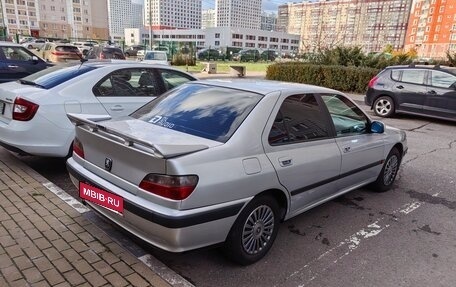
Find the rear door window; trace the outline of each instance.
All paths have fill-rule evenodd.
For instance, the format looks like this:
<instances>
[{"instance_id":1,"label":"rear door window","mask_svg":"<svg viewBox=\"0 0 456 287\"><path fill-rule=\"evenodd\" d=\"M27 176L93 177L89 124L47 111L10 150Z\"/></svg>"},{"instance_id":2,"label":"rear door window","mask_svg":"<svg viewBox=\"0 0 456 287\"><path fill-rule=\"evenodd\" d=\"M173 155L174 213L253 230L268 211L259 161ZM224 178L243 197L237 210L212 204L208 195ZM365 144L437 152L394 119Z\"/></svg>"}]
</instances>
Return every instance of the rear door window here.
<instances>
[{"instance_id":1,"label":"rear door window","mask_svg":"<svg viewBox=\"0 0 456 287\"><path fill-rule=\"evenodd\" d=\"M406 69L402 71L402 74L401 81L407 83L420 84L424 84L425 82L426 70L410 69Z\"/></svg>"},{"instance_id":2,"label":"rear door window","mask_svg":"<svg viewBox=\"0 0 456 287\"><path fill-rule=\"evenodd\" d=\"M151 69L141 69L137 68L135 69L126 69L118 70L112 73L94 87L93 90L94 94L98 97L149 97L158 96L160 92L158 84L153 72Z\"/></svg>"},{"instance_id":3,"label":"rear door window","mask_svg":"<svg viewBox=\"0 0 456 287\"><path fill-rule=\"evenodd\" d=\"M295 95L287 97L282 104L274 122L268 137L269 144L274 145L278 145L287 144L305 141L317 140L329 137L330 132L329 131L327 119L324 112L318 103L316 97L312 94L305 94L301 95Z\"/></svg>"}]
</instances>

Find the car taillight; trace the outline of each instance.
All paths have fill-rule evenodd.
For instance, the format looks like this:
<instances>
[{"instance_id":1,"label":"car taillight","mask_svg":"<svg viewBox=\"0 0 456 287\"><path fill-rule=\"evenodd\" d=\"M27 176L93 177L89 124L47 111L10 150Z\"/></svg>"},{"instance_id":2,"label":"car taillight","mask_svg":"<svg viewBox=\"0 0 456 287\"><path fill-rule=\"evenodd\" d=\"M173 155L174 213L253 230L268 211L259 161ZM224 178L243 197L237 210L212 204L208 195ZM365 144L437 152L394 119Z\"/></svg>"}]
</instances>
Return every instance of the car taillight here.
<instances>
[{"instance_id":1,"label":"car taillight","mask_svg":"<svg viewBox=\"0 0 456 287\"><path fill-rule=\"evenodd\" d=\"M36 113L39 107L40 106L36 104L26 100L19 97L17 97L14 102L13 107L13 112L12 116L13 120L22 121L28 121L32 119Z\"/></svg>"},{"instance_id":2,"label":"car taillight","mask_svg":"<svg viewBox=\"0 0 456 287\"><path fill-rule=\"evenodd\" d=\"M75 137L73 143L73 152L82 158L84 158L84 151L83 146L79 139Z\"/></svg>"},{"instance_id":3,"label":"car taillight","mask_svg":"<svg viewBox=\"0 0 456 287\"><path fill-rule=\"evenodd\" d=\"M370 88L374 88L373 87L376 83L378 79L378 77L376 76L370 80L368 84L369 89Z\"/></svg>"},{"instance_id":4,"label":"car taillight","mask_svg":"<svg viewBox=\"0 0 456 287\"><path fill-rule=\"evenodd\" d=\"M173 176L157 174L148 174L141 182L138 186L144 190L163 197L174 200L182 200L188 197L194 190L198 182L198 176L194 175L178 176Z\"/></svg>"},{"instance_id":5,"label":"car taillight","mask_svg":"<svg viewBox=\"0 0 456 287\"><path fill-rule=\"evenodd\" d=\"M50 53L56 56L61 56L67 54L64 52L60 52L54 51Z\"/></svg>"}]
</instances>

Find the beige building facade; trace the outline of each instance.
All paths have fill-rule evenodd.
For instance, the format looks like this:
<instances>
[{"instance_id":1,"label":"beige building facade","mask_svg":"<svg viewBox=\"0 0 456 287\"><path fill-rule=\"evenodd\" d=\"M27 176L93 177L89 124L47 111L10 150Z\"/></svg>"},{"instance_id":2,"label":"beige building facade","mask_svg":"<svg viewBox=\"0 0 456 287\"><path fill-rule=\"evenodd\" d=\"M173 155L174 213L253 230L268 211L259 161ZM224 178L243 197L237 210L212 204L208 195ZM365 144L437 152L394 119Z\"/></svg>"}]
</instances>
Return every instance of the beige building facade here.
<instances>
[{"instance_id":1,"label":"beige building facade","mask_svg":"<svg viewBox=\"0 0 456 287\"><path fill-rule=\"evenodd\" d=\"M311 52L321 49L334 47L339 45L348 46L362 46L365 52L375 52L382 51L387 45L391 45L394 49L403 49L412 0L331 0L327 1L304 1L300 3L290 3L278 6L278 21L277 25L279 30L293 34L301 35L300 52Z\"/></svg>"},{"instance_id":2,"label":"beige building facade","mask_svg":"<svg viewBox=\"0 0 456 287\"><path fill-rule=\"evenodd\" d=\"M109 34L108 25L108 11L106 1L102 0L0 0L4 19L7 29L8 35L15 35L32 36L44 38L83 39L108 39Z\"/></svg>"}]
</instances>

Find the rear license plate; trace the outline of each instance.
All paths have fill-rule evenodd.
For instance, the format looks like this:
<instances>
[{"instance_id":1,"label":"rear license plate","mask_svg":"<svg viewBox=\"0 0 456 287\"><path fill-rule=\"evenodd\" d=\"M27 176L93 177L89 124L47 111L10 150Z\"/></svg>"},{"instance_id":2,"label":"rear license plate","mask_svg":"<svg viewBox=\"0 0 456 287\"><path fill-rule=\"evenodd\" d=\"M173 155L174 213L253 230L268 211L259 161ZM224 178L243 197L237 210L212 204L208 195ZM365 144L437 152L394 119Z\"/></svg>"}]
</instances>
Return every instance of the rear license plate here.
<instances>
[{"instance_id":1,"label":"rear license plate","mask_svg":"<svg viewBox=\"0 0 456 287\"><path fill-rule=\"evenodd\" d=\"M123 213L123 198L119 196L98 188L92 186L84 183L80 182L79 187L79 196L83 199L91 202L108 209L121 214Z\"/></svg>"}]
</instances>

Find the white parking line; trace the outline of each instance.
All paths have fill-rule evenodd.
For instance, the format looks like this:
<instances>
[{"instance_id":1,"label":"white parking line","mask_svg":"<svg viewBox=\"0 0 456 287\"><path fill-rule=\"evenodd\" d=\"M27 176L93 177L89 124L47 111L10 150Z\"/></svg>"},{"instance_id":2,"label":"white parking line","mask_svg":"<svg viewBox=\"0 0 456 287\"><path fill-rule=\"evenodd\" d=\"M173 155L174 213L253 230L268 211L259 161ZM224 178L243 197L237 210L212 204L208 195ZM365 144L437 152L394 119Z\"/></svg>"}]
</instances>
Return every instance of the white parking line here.
<instances>
[{"instance_id":1,"label":"white parking line","mask_svg":"<svg viewBox=\"0 0 456 287\"><path fill-rule=\"evenodd\" d=\"M45 182L47 183L43 183L43 186L56 195L61 199L80 213L84 213L90 211L90 209L84 206L81 202L77 200L60 188L51 182Z\"/></svg>"},{"instance_id":2,"label":"white parking line","mask_svg":"<svg viewBox=\"0 0 456 287\"><path fill-rule=\"evenodd\" d=\"M387 216L379 218L373 223L358 231L339 243L334 247L309 262L301 268L290 274L285 280L287 281L292 280L287 284L281 284L275 286L280 286L284 285L288 286L293 285L303 287L307 285L320 276L332 266L340 261L345 257L349 255L357 249L365 241L375 237L391 226L391 219L397 221L397 217L391 217L391 215L398 214L408 215L425 204L424 202L415 201L410 203L405 204ZM437 197L441 192L437 192L431 196Z\"/></svg>"}]
</instances>

